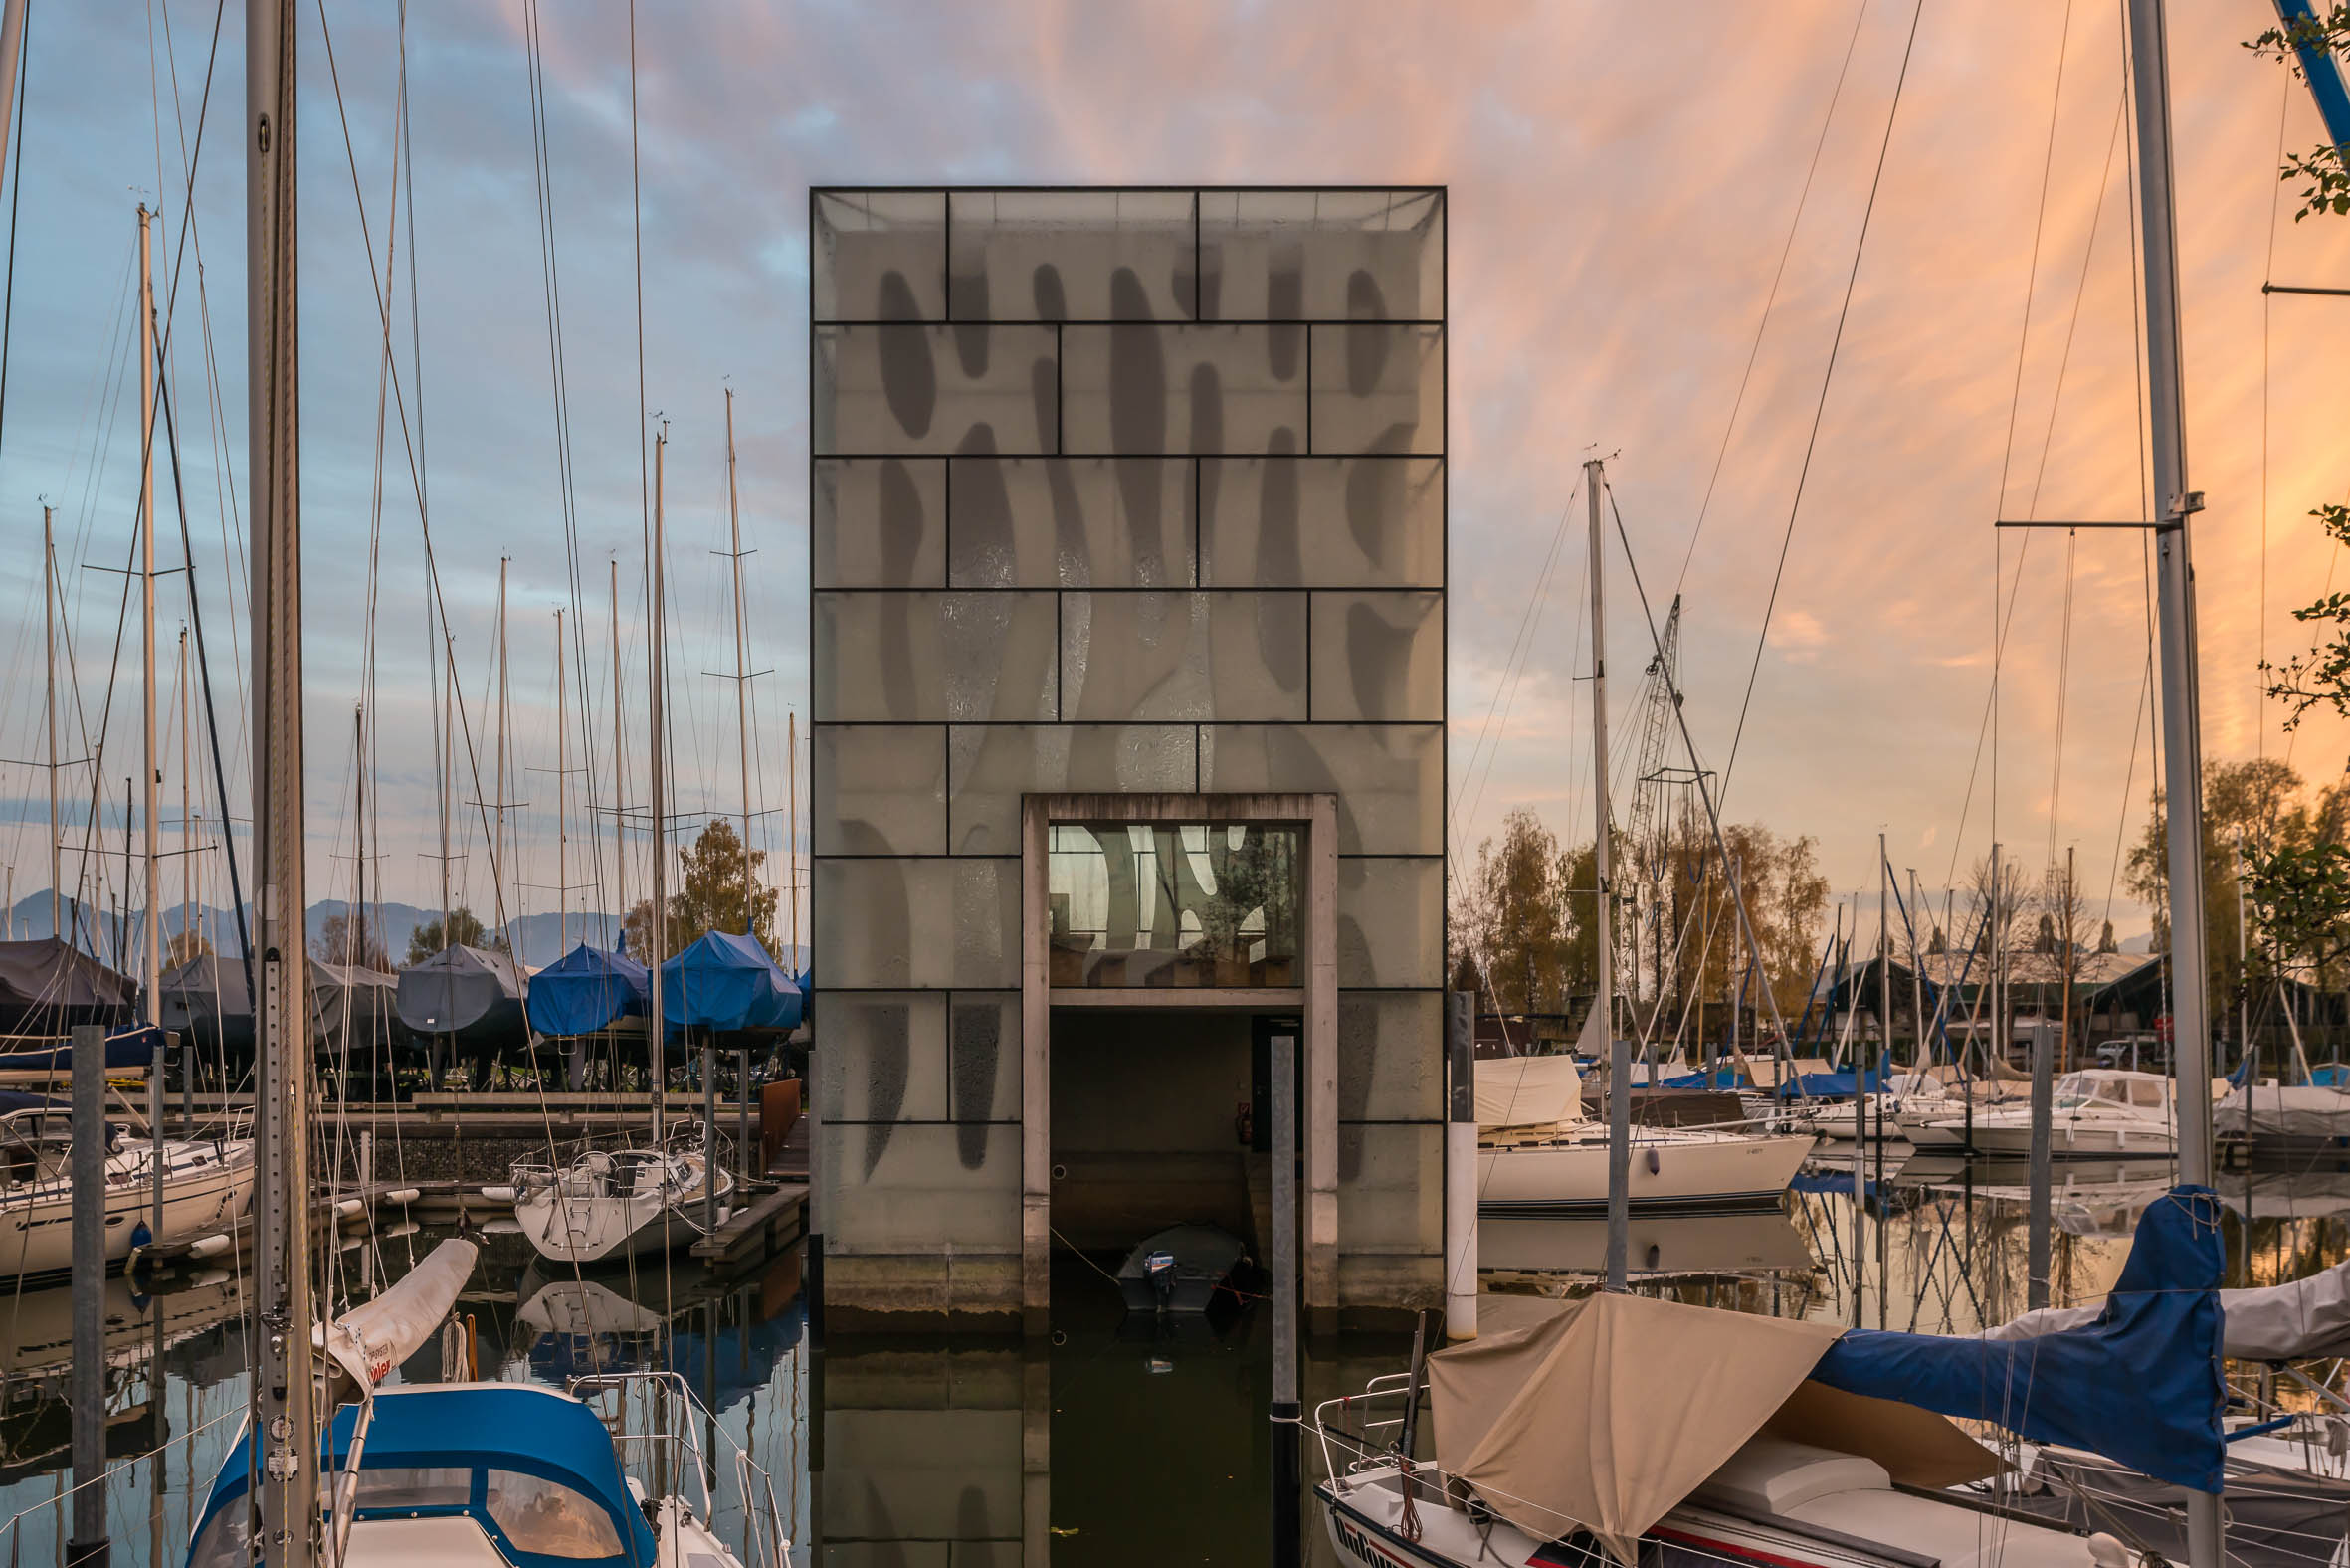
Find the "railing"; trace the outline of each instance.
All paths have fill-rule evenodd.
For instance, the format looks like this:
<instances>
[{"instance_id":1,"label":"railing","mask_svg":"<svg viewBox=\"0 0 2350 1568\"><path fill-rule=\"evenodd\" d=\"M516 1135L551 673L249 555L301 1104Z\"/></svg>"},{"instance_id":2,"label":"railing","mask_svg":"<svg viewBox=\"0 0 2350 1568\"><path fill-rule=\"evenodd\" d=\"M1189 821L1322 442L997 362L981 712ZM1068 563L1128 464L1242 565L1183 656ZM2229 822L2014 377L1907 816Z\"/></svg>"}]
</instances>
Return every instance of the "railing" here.
<instances>
[{"instance_id":1,"label":"railing","mask_svg":"<svg viewBox=\"0 0 2350 1568\"><path fill-rule=\"evenodd\" d=\"M625 1468L657 1495L664 1484L682 1490L688 1468L699 1495L698 1518L714 1531L717 1510L709 1486L716 1470L701 1445L701 1421L707 1414L681 1373L652 1370L591 1374L572 1379L567 1390L582 1400L609 1393L617 1396L617 1410L608 1421ZM768 1473L713 1420L706 1430L727 1452L744 1522L741 1546L745 1568L788 1568L789 1540ZM640 1396L641 1425L633 1430L629 1424L632 1392ZM632 1457L643 1469L631 1468Z\"/></svg>"}]
</instances>

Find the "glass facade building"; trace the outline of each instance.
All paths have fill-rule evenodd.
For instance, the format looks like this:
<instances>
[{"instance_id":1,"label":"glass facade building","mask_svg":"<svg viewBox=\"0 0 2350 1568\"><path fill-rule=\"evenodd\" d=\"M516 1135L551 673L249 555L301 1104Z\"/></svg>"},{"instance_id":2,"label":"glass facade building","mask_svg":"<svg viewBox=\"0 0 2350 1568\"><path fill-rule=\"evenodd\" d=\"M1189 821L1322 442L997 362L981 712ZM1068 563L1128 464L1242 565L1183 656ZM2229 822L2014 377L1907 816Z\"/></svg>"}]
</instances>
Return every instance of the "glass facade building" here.
<instances>
[{"instance_id":1,"label":"glass facade building","mask_svg":"<svg viewBox=\"0 0 2350 1568\"><path fill-rule=\"evenodd\" d=\"M1056 1020L1106 1007L1207 1008L1295 1021L1304 1077L1307 1307L1409 1307L1441 1299L1446 550L1445 197L1442 189L821 189L811 193L811 475L815 1204L829 1307L977 1316L1039 1311L1055 1168L1047 1081Z\"/></svg>"}]
</instances>

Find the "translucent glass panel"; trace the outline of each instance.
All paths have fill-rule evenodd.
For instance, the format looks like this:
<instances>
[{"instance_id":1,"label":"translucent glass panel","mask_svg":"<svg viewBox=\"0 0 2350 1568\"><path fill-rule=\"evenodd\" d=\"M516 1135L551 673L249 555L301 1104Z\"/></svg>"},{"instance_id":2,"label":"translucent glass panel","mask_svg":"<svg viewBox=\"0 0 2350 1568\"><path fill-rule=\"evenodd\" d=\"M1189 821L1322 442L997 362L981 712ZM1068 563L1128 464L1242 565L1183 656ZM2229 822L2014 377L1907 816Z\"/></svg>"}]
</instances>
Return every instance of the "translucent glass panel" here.
<instances>
[{"instance_id":1,"label":"translucent glass panel","mask_svg":"<svg viewBox=\"0 0 2350 1568\"><path fill-rule=\"evenodd\" d=\"M1436 320L1445 315L1443 193L1426 189L1388 191L1210 191L1201 193L1202 318L1212 320L1286 319Z\"/></svg>"},{"instance_id":2,"label":"translucent glass panel","mask_svg":"<svg viewBox=\"0 0 2350 1568\"><path fill-rule=\"evenodd\" d=\"M1440 458L1266 458L1201 459L1200 573L1207 586L1441 587L1445 579L1444 473Z\"/></svg>"},{"instance_id":3,"label":"translucent glass panel","mask_svg":"<svg viewBox=\"0 0 2350 1568\"><path fill-rule=\"evenodd\" d=\"M1020 853L1021 798L1024 793L1190 792L1197 788L1196 727L1190 724L1134 725L957 726L948 733L948 829L951 854L964 855L1015 855Z\"/></svg>"},{"instance_id":4,"label":"translucent glass panel","mask_svg":"<svg viewBox=\"0 0 2350 1568\"><path fill-rule=\"evenodd\" d=\"M1196 318L1197 283L1193 192L1101 190L951 192L949 292L952 317L959 321L1164 320Z\"/></svg>"},{"instance_id":5,"label":"translucent glass panel","mask_svg":"<svg viewBox=\"0 0 2350 1568\"><path fill-rule=\"evenodd\" d=\"M1438 592L1314 593L1312 613L1312 715L1315 720L1400 722L1441 721L1444 715L1444 596Z\"/></svg>"},{"instance_id":6,"label":"translucent glass panel","mask_svg":"<svg viewBox=\"0 0 2350 1568\"><path fill-rule=\"evenodd\" d=\"M812 307L814 321L936 320L944 316L946 203L943 192L847 191L816 193L813 204Z\"/></svg>"},{"instance_id":7,"label":"translucent glass panel","mask_svg":"<svg viewBox=\"0 0 2350 1568\"><path fill-rule=\"evenodd\" d=\"M1439 859L1341 859L1338 864L1336 952L1339 985L1349 987L1438 987L1443 981L1443 861Z\"/></svg>"},{"instance_id":8,"label":"translucent glass panel","mask_svg":"<svg viewBox=\"0 0 2350 1568\"><path fill-rule=\"evenodd\" d=\"M1336 1007L1338 1113L1340 1121L1438 1119L1444 1115L1442 992L1374 992L1342 990Z\"/></svg>"},{"instance_id":9,"label":"translucent glass panel","mask_svg":"<svg viewBox=\"0 0 2350 1568\"><path fill-rule=\"evenodd\" d=\"M813 852L818 855L938 854L946 850L946 732L937 726L816 726L811 735L814 822L812 826Z\"/></svg>"},{"instance_id":10,"label":"translucent glass panel","mask_svg":"<svg viewBox=\"0 0 2350 1568\"><path fill-rule=\"evenodd\" d=\"M1444 852L1444 734L1440 725L1213 725L1201 732L1200 789L1222 793L1337 793L1339 855L1438 855Z\"/></svg>"},{"instance_id":11,"label":"translucent glass panel","mask_svg":"<svg viewBox=\"0 0 2350 1568\"><path fill-rule=\"evenodd\" d=\"M822 988L1018 988L1020 959L1019 921L1020 864L1017 859L844 860L817 858L813 870L817 982Z\"/></svg>"},{"instance_id":12,"label":"translucent glass panel","mask_svg":"<svg viewBox=\"0 0 2350 1568\"><path fill-rule=\"evenodd\" d=\"M998 993L956 992L950 1005L948 1047L948 1111L953 1120L972 1122L1017 1120L1021 1111L1022 1067L1021 1000L1018 992Z\"/></svg>"},{"instance_id":13,"label":"translucent glass panel","mask_svg":"<svg viewBox=\"0 0 2350 1568\"><path fill-rule=\"evenodd\" d=\"M947 1119L947 996L937 992L829 992L825 998L824 1049L816 1058L817 1107L823 1123Z\"/></svg>"},{"instance_id":14,"label":"translucent glass panel","mask_svg":"<svg viewBox=\"0 0 2350 1568\"><path fill-rule=\"evenodd\" d=\"M1442 1124L1343 1125L1339 1126L1338 1245L1342 1253L1437 1253L1442 1247Z\"/></svg>"},{"instance_id":15,"label":"translucent glass panel","mask_svg":"<svg viewBox=\"0 0 2350 1568\"><path fill-rule=\"evenodd\" d=\"M1299 985L1302 830L1289 826L1173 824L1056 824L1051 828L1049 858L1050 983L1057 987L1117 988L1286 987Z\"/></svg>"},{"instance_id":16,"label":"translucent glass panel","mask_svg":"<svg viewBox=\"0 0 2350 1568\"><path fill-rule=\"evenodd\" d=\"M1306 383L1292 327L1136 325L1063 327L1063 447L1071 453L1132 455L1303 451L1306 421Z\"/></svg>"},{"instance_id":17,"label":"translucent glass panel","mask_svg":"<svg viewBox=\"0 0 2350 1568\"><path fill-rule=\"evenodd\" d=\"M1306 603L1302 593L1064 594L1061 613L1063 717L1081 720L1277 720L1305 718Z\"/></svg>"},{"instance_id":18,"label":"translucent glass panel","mask_svg":"<svg viewBox=\"0 0 2350 1568\"><path fill-rule=\"evenodd\" d=\"M813 465L814 587L940 587L946 581L946 465L942 459L820 459Z\"/></svg>"},{"instance_id":19,"label":"translucent glass panel","mask_svg":"<svg viewBox=\"0 0 2350 1568\"><path fill-rule=\"evenodd\" d=\"M1312 326L1312 426L1309 451L1319 454L1441 454L1445 448L1444 328L1351 322Z\"/></svg>"},{"instance_id":20,"label":"translucent glass panel","mask_svg":"<svg viewBox=\"0 0 2350 1568\"><path fill-rule=\"evenodd\" d=\"M965 459L950 464L952 538L947 569L951 586L963 588L1050 587L1189 587L1195 578L1194 463L1184 458Z\"/></svg>"},{"instance_id":21,"label":"translucent glass panel","mask_svg":"<svg viewBox=\"0 0 2350 1568\"><path fill-rule=\"evenodd\" d=\"M817 592L814 596L814 717L820 722L1036 720L1054 718L1058 709L1056 630L1057 608L1051 593Z\"/></svg>"},{"instance_id":22,"label":"translucent glass panel","mask_svg":"<svg viewBox=\"0 0 2350 1568\"><path fill-rule=\"evenodd\" d=\"M973 453L1043 453L1056 451L1056 329L1048 326L817 325L813 330L816 377L812 449L817 456Z\"/></svg>"},{"instance_id":23,"label":"translucent glass panel","mask_svg":"<svg viewBox=\"0 0 2350 1568\"><path fill-rule=\"evenodd\" d=\"M981 1158L974 1164L965 1160L965 1140L974 1136L974 1127L935 1123L827 1123L817 1126L815 1150L827 1203L826 1248L828 1255L864 1256L924 1253L1017 1253L1020 1246L1021 1129L1016 1123L981 1124L975 1134Z\"/></svg>"}]
</instances>

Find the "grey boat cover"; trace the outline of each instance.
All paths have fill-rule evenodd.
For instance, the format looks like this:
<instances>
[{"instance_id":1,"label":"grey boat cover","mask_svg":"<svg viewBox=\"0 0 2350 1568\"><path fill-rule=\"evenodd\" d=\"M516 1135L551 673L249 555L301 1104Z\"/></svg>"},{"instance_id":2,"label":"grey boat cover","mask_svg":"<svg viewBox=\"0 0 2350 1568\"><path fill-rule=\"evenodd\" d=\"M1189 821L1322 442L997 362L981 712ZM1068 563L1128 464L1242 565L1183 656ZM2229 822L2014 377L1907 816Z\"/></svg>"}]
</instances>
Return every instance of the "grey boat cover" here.
<instances>
[{"instance_id":1,"label":"grey boat cover","mask_svg":"<svg viewBox=\"0 0 2350 1568\"><path fill-rule=\"evenodd\" d=\"M2350 1263L2280 1285L2219 1291L2224 1316L2223 1349L2227 1357L2263 1362L2350 1355ZM2021 1340L2072 1329L2094 1321L2102 1306L2038 1309L1984 1332L1984 1339Z\"/></svg>"},{"instance_id":2,"label":"grey boat cover","mask_svg":"<svg viewBox=\"0 0 2350 1568\"><path fill-rule=\"evenodd\" d=\"M60 937L0 942L0 1033L56 1034L76 1023L128 1022L136 1000L136 984Z\"/></svg>"},{"instance_id":3,"label":"grey boat cover","mask_svg":"<svg viewBox=\"0 0 2350 1568\"><path fill-rule=\"evenodd\" d=\"M2332 1139L2350 1134L2350 1089L2320 1084L2252 1084L2232 1089L2213 1106L2214 1129L2218 1134L2259 1138Z\"/></svg>"},{"instance_id":4,"label":"grey boat cover","mask_svg":"<svg viewBox=\"0 0 2350 1568\"><path fill-rule=\"evenodd\" d=\"M497 1027L500 1012L510 1012L517 1037L526 1031L521 1016L523 990L517 970L508 954L462 945L449 947L401 971L397 977L397 1010L401 1021L411 1030L424 1035L457 1035L479 1026Z\"/></svg>"},{"instance_id":5,"label":"grey boat cover","mask_svg":"<svg viewBox=\"0 0 2350 1568\"><path fill-rule=\"evenodd\" d=\"M358 966L334 964L311 958L304 965L311 1002L312 1045L322 1051L338 1051L347 1041L355 1050L372 1041L407 1037L397 1013L398 980L393 974ZM163 1028L250 1045L253 1034L253 1015L242 961L204 953L164 973L161 983Z\"/></svg>"}]
</instances>

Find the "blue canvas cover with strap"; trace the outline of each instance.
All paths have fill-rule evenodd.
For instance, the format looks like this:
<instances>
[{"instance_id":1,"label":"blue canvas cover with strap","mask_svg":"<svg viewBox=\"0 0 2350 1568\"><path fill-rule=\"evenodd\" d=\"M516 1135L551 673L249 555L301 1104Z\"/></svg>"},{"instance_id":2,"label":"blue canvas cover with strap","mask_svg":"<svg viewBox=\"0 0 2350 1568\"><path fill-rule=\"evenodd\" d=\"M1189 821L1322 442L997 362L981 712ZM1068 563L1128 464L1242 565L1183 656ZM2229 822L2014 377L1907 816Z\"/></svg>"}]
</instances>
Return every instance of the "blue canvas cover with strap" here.
<instances>
[{"instance_id":1,"label":"blue canvas cover with strap","mask_svg":"<svg viewBox=\"0 0 2350 1568\"><path fill-rule=\"evenodd\" d=\"M664 1014L669 1026L727 1032L751 1029L792 1029L801 1019L801 990L757 941L741 934L711 930L664 964Z\"/></svg>"},{"instance_id":2,"label":"blue canvas cover with strap","mask_svg":"<svg viewBox=\"0 0 2350 1568\"><path fill-rule=\"evenodd\" d=\"M2225 1262L2220 1199L2210 1188L2181 1184L2146 1210L2119 1277L2096 1320L2080 1328L2013 1342L1854 1329L1832 1346L1811 1373L1813 1380L1853 1393L1907 1403L1953 1417L1986 1420L2030 1440L2086 1449L2161 1480L2212 1494L2222 1490L2224 1462L2221 1279Z\"/></svg>"},{"instance_id":3,"label":"blue canvas cover with strap","mask_svg":"<svg viewBox=\"0 0 2350 1568\"><path fill-rule=\"evenodd\" d=\"M585 942L532 976L526 1005L531 1027L542 1035L562 1038L601 1031L623 1016L643 1016L647 1010L651 976L648 967L623 953L608 951Z\"/></svg>"}]
</instances>

